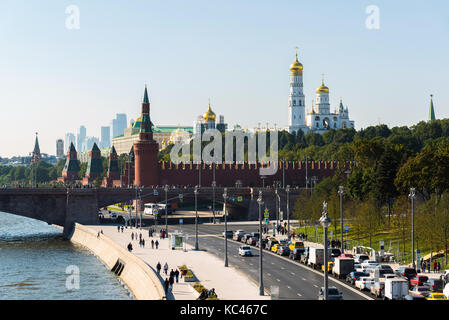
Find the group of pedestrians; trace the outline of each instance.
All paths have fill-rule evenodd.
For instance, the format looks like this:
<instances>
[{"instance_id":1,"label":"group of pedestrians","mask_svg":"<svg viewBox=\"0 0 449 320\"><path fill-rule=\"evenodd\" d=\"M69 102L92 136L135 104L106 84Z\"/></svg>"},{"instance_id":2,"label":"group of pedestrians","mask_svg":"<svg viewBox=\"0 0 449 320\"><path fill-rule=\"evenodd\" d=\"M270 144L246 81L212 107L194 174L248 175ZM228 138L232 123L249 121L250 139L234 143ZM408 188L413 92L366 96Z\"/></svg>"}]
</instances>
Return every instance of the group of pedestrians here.
<instances>
[{"instance_id":1,"label":"group of pedestrians","mask_svg":"<svg viewBox=\"0 0 449 320\"><path fill-rule=\"evenodd\" d=\"M177 284L179 280L179 274L180 274L178 269L177 268L175 272L172 268L169 274L168 273L168 264L167 261L164 265L164 271L165 275L169 275L169 277L165 277L164 286L165 294L167 295L168 291L173 289L173 285L175 282L175 280ZM156 266L156 268L159 275L162 267L159 261Z\"/></svg>"},{"instance_id":2,"label":"group of pedestrians","mask_svg":"<svg viewBox=\"0 0 449 320\"><path fill-rule=\"evenodd\" d=\"M124 226L122 225L123 226L117 225L117 229L119 233L122 232L123 234L124 230Z\"/></svg>"},{"instance_id":3,"label":"group of pedestrians","mask_svg":"<svg viewBox=\"0 0 449 320\"><path fill-rule=\"evenodd\" d=\"M421 258L420 264L422 272L426 272L426 268L428 273L432 272L431 271L431 267L433 267L433 271L434 273L441 272L441 265L439 261L434 260L432 264L431 265L430 258L427 262L422 259L424 258Z\"/></svg>"}]
</instances>

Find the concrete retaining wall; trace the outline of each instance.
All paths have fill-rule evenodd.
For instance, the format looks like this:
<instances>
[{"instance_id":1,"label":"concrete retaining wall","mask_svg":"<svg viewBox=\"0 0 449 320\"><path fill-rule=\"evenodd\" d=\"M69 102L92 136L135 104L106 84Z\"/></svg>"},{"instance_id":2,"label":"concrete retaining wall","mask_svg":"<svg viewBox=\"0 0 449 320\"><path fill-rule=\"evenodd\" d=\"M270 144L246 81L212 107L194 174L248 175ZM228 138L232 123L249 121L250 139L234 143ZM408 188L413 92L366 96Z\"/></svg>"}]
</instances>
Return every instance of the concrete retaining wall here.
<instances>
[{"instance_id":1,"label":"concrete retaining wall","mask_svg":"<svg viewBox=\"0 0 449 320\"><path fill-rule=\"evenodd\" d=\"M98 239L97 232L76 222L73 232L70 238L70 240L87 248L92 252L111 270L119 258L125 265L123 270L119 276L132 293L135 299L140 300L161 300L165 295L163 287L155 272L144 262L139 258L135 256L101 233Z\"/></svg>"}]
</instances>

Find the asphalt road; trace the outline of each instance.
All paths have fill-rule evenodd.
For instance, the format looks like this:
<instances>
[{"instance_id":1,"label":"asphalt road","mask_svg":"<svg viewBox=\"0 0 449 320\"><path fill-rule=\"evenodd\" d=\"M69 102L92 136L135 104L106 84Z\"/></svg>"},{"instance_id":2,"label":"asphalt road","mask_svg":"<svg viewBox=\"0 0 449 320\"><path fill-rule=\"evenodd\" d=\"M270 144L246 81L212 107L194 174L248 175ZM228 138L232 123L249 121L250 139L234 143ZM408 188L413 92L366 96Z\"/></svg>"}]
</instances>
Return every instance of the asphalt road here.
<instances>
[{"instance_id":1,"label":"asphalt road","mask_svg":"<svg viewBox=\"0 0 449 320\"><path fill-rule=\"evenodd\" d=\"M286 259L263 250L263 280L265 289L269 291L271 286L279 286L279 299L292 299L315 300L317 299L319 288L323 286L324 279L322 274L318 274L307 267L303 266L299 262ZM259 282L259 247L252 247L253 257L240 257L238 254L238 249L241 243L228 239L228 263L245 274L251 279L257 283ZM221 236L224 229L224 225L209 225L199 224L198 241L200 250L206 250L216 255L224 261L224 238ZM369 296L359 292L356 288L352 290L343 285L331 280L333 276L329 276L329 286L336 286L343 294L344 300L366 300ZM188 244L195 245L195 225L169 225L169 231L180 230L189 234ZM244 230L248 232L257 231L258 225L228 225L228 229L234 231L238 229Z\"/></svg>"}]
</instances>

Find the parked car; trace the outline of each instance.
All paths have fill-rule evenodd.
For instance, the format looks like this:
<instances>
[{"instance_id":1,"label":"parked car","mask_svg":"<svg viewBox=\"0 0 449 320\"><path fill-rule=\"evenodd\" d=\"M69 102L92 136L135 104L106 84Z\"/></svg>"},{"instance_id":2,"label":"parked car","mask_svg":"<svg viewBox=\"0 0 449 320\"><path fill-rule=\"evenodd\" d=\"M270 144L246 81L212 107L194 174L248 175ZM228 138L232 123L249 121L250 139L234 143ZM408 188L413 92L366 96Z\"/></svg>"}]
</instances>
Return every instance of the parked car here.
<instances>
[{"instance_id":1,"label":"parked car","mask_svg":"<svg viewBox=\"0 0 449 320\"><path fill-rule=\"evenodd\" d=\"M267 240L266 238L262 238L262 248L265 248L266 242L267 244ZM256 247L260 247L260 241L257 241L255 245Z\"/></svg>"},{"instance_id":2,"label":"parked car","mask_svg":"<svg viewBox=\"0 0 449 320\"><path fill-rule=\"evenodd\" d=\"M225 236L225 232L226 232L227 239L228 238L232 238L233 236L233 231L231 230L227 230L227 231L223 231L222 234L223 238Z\"/></svg>"},{"instance_id":3,"label":"parked car","mask_svg":"<svg viewBox=\"0 0 449 320\"><path fill-rule=\"evenodd\" d=\"M245 243L246 243L246 241L252 236L249 234L245 234L241 237L240 242Z\"/></svg>"},{"instance_id":4,"label":"parked car","mask_svg":"<svg viewBox=\"0 0 449 320\"><path fill-rule=\"evenodd\" d=\"M385 282L381 281L376 281L370 288L370 290L371 294L372 294L379 298L383 297L384 294Z\"/></svg>"},{"instance_id":5,"label":"parked car","mask_svg":"<svg viewBox=\"0 0 449 320\"><path fill-rule=\"evenodd\" d=\"M448 300L448 299L443 293L439 292L432 292L425 298L428 300Z\"/></svg>"},{"instance_id":6,"label":"parked car","mask_svg":"<svg viewBox=\"0 0 449 320\"><path fill-rule=\"evenodd\" d=\"M288 246L288 241L289 243L288 239L282 239L280 240L279 241L280 245Z\"/></svg>"},{"instance_id":7,"label":"parked car","mask_svg":"<svg viewBox=\"0 0 449 320\"><path fill-rule=\"evenodd\" d=\"M277 245L275 244L279 244L279 243L276 239L272 240L274 239L269 239L266 244L265 246L265 250L266 249L271 251L272 246Z\"/></svg>"},{"instance_id":8,"label":"parked car","mask_svg":"<svg viewBox=\"0 0 449 320\"><path fill-rule=\"evenodd\" d=\"M275 253L277 253L278 249L280 246L280 244L276 243L278 244L274 244L271 248L271 251Z\"/></svg>"},{"instance_id":9,"label":"parked car","mask_svg":"<svg viewBox=\"0 0 449 320\"><path fill-rule=\"evenodd\" d=\"M442 292L444 287L444 281L440 279L430 278L422 285L427 286L434 292Z\"/></svg>"},{"instance_id":10,"label":"parked car","mask_svg":"<svg viewBox=\"0 0 449 320\"><path fill-rule=\"evenodd\" d=\"M355 280L356 282L360 277L365 276L363 277L367 277L370 275L367 273L355 271L353 271L346 277L346 281L352 284L353 285L355 284Z\"/></svg>"},{"instance_id":11,"label":"parked car","mask_svg":"<svg viewBox=\"0 0 449 320\"><path fill-rule=\"evenodd\" d=\"M242 256L252 256L252 252L251 247L247 245L244 245L239 247L239 255Z\"/></svg>"},{"instance_id":12,"label":"parked car","mask_svg":"<svg viewBox=\"0 0 449 320\"><path fill-rule=\"evenodd\" d=\"M409 280L410 284L410 286L423 286L425 282L426 282L430 279L427 276L418 274L419 275L417 275Z\"/></svg>"},{"instance_id":13,"label":"parked car","mask_svg":"<svg viewBox=\"0 0 449 320\"><path fill-rule=\"evenodd\" d=\"M420 295L426 297L431 293L430 289L428 287L424 286L416 286L411 290L409 290L409 294L414 295Z\"/></svg>"},{"instance_id":14,"label":"parked car","mask_svg":"<svg viewBox=\"0 0 449 320\"><path fill-rule=\"evenodd\" d=\"M251 237L247 239L246 243L249 245L255 246L258 241L258 238L256 237Z\"/></svg>"},{"instance_id":15,"label":"parked car","mask_svg":"<svg viewBox=\"0 0 449 320\"><path fill-rule=\"evenodd\" d=\"M295 260L300 260L301 256L304 252L306 250L299 248L294 248L294 249L290 251L289 256L290 259Z\"/></svg>"},{"instance_id":16,"label":"parked car","mask_svg":"<svg viewBox=\"0 0 449 320\"><path fill-rule=\"evenodd\" d=\"M332 286L333 287L328 287L327 295L327 299L330 300L343 300L343 298L342 294L336 287ZM318 294L318 300L324 300L324 291L325 291L324 287L321 287Z\"/></svg>"},{"instance_id":17,"label":"parked car","mask_svg":"<svg viewBox=\"0 0 449 320\"><path fill-rule=\"evenodd\" d=\"M414 277L415 277L417 273L416 273L415 269L408 267L404 267L402 266L400 267L394 271L394 273L405 278L407 278L407 280L409 280Z\"/></svg>"},{"instance_id":18,"label":"parked car","mask_svg":"<svg viewBox=\"0 0 449 320\"><path fill-rule=\"evenodd\" d=\"M370 288L374 283L374 279L369 277L361 277L356 281L355 282L355 287L361 290L370 290Z\"/></svg>"},{"instance_id":19,"label":"parked car","mask_svg":"<svg viewBox=\"0 0 449 320\"><path fill-rule=\"evenodd\" d=\"M366 260L369 260L369 256L365 254L356 254L354 257L354 262L357 263L361 263Z\"/></svg>"},{"instance_id":20,"label":"parked car","mask_svg":"<svg viewBox=\"0 0 449 320\"><path fill-rule=\"evenodd\" d=\"M281 255L282 256L288 256L290 252L290 250L288 246L285 246L281 245L277 250L277 254Z\"/></svg>"},{"instance_id":21,"label":"parked car","mask_svg":"<svg viewBox=\"0 0 449 320\"><path fill-rule=\"evenodd\" d=\"M259 238L260 234L259 232L252 232L250 233L251 237Z\"/></svg>"},{"instance_id":22,"label":"parked car","mask_svg":"<svg viewBox=\"0 0 449 320\"><path fill-rule=\"evenodd\" d=\"M409 294L405 296L404 299L405 300L425 300L427 299L423 296L411 295Z\"/></svg>"},{"instance_id":23,"label":"parked car","mask_svg":"<svg viewBox=\"0 0 449 320\"><path fill-rule=\"evenodd\" d=\"M301 241L294 241L289 244L289 248L291 251L298 248L300 249L304 249L304 243Z\"/></svg>"},{"instance_id":24,"label":"parked car","mask_svg":"<svg viewBox=\"0 0 449 320\"><path fill-rule=\"evenodd\" d=\"M236 230L233 236L233 240L240 241L242 236L245 234L244 230Z\"/></svg>"}]
</instances>

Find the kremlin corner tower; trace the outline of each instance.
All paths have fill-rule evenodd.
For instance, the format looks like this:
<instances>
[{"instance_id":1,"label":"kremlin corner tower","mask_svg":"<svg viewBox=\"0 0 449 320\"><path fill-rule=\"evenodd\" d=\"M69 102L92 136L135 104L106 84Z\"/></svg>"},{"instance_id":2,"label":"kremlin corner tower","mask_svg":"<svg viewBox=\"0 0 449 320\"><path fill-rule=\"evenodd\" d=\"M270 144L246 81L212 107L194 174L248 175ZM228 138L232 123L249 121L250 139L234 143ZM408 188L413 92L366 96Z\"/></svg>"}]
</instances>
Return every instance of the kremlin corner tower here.
<instances>
[{"instance_id":1,"label":"kremlin corner tower","mask_svg":"<svg viewBox=\"0 0 449 320\"><path fill-rule=\"evenodd\" d=\"M153 134L150 117L150 105L148 95L147 87L145 86L144 96L142 104L142 109L139 138L133 145L135 156L135 185L141 187L157 186L159 182L158 153L159 147L157 142L153 138Z\"/></svg>"}]
</instances>

